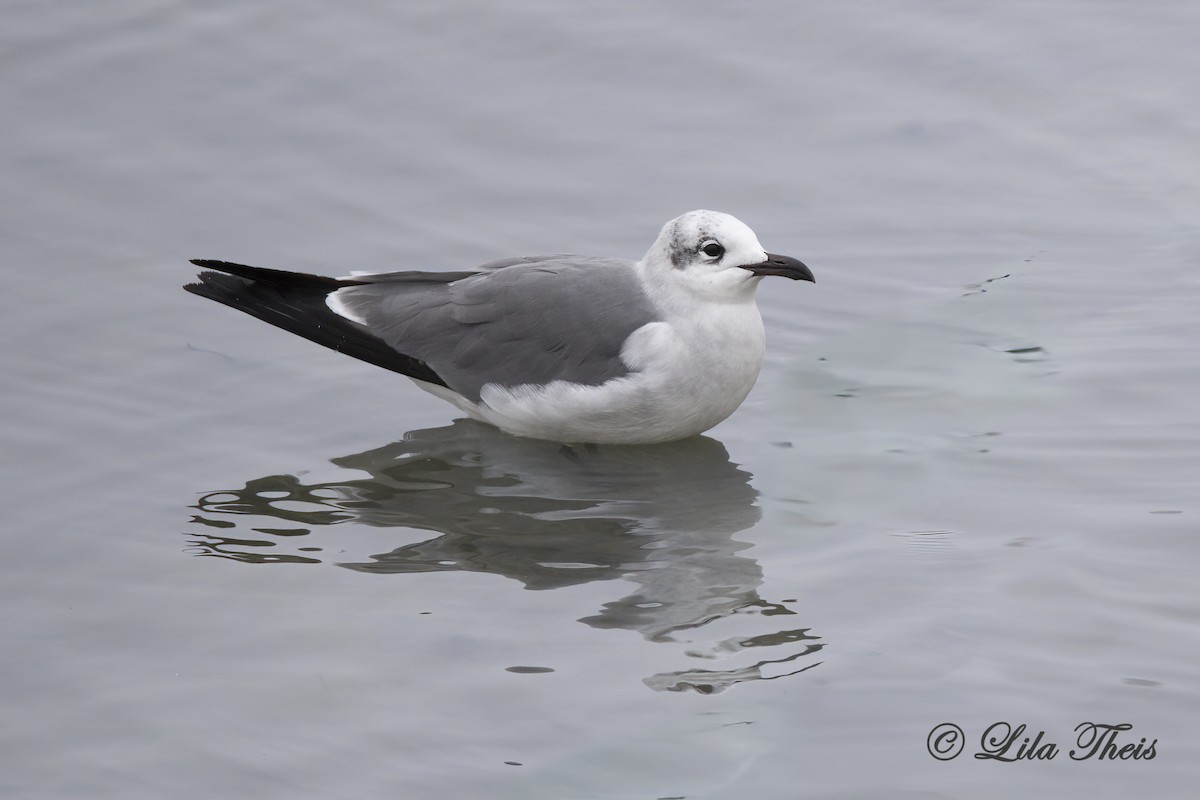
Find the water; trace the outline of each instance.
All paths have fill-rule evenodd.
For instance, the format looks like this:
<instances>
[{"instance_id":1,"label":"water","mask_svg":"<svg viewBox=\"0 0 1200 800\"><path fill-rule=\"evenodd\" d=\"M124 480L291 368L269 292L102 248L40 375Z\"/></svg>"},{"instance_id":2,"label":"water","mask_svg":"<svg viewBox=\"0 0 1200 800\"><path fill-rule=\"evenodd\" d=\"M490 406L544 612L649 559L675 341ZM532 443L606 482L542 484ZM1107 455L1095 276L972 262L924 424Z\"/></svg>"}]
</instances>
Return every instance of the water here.
<instances>
[{"instance_id":1,"label":"water","mask_svg":"<svg viewBox=\"0 0 1200 800\"><path fill-rule=\"evenodd\" d=\"M824 4L557 4L356 6L122 2L101 5L9 3L0 37L3 192L0 238L5 273L0 434L4 439L0 779L3 797L429 797L594 798L1190 796L1200 755L1196 555L1198 277L1200 14L1190 4L1020 4L984 9L921 2L835 7ZM491 432L398 379L182 293L190 257L210 257L337 274L349 269L457 268L512 254L565 250L638 257L666 219L696 206L730 211L752 225L767 248L806 260L820 283L763 286L769 361L747 404L708 436L659 448L562 449ZM1071 761L1076 724L1131 723L1121 742L1158 739L1153 760ZM972 759L986 727L1002 720L1060 746L1054 760L1002 763ZM935 761L925 739L943 721L962 726L968 746L954 761Z\"/></svg>"}]
</instances>

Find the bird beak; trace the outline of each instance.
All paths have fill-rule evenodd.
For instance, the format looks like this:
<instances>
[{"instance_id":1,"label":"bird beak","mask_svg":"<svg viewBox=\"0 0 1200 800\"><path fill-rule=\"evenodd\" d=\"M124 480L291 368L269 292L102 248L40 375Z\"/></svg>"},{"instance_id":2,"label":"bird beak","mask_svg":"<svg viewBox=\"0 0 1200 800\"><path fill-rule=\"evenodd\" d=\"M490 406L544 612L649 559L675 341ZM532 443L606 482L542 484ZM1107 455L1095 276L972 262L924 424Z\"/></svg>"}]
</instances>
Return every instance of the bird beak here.
<instances>
[{"instance_id":1,"label":"bird beak","mask_svg":"<svg viewBox=\"0 0 1200 800\"><path fill-rule=\"evenodd\" d=\"M786 256L766 253L766 260L758 263L742 265L742 268L746 269L758 276L781 276L796 280L804 280L815 283L815 279L810 269L797 259Z\"/></svg>"}]
</instances>

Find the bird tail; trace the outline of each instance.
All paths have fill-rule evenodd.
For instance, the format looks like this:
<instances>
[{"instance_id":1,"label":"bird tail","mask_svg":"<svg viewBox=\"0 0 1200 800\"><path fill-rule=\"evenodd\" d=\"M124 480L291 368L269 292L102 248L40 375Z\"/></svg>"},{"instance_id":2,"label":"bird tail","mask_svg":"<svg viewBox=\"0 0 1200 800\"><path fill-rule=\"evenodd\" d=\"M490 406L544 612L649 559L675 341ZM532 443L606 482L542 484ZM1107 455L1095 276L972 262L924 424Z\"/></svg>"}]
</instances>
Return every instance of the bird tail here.
<instances>
[{"instance_id":1,"label":"bird tail","mask_svg":"<svg viewBox=\"0 0 1200 800\"><path fill-rule=\"evenodd\" d=\"M336 314L326 303L328 296L342 287L360 285L362 280L342 279L256 267L215 260L196 259L192 263L206 270L198 274L196 282L183 285L185 290L233 308L328 348L416 379L444 386L445 382L423 361L399 352L373 334L364 326Z\"/></svg>"}]
</instances>

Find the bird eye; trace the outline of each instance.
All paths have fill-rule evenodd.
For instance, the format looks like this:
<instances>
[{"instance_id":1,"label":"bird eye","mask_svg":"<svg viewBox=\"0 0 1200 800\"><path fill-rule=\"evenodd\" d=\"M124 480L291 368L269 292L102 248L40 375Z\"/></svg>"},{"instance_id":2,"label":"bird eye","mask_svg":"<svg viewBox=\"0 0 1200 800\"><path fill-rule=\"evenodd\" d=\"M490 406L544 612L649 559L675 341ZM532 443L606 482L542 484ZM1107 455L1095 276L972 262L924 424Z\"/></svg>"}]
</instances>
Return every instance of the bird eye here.
<instances>
[{"instance_id":1,"label":"bird eye","mask_svg":"<svg viewBox=\"0 0 1200 800\"><path fill-rule=\"evenodd\" d=\"M701 245L701 251L707 256L713 258L719 258L724 254L725 250L718 242L712 240L708 240Z\"/></svg>"}]
</instances>

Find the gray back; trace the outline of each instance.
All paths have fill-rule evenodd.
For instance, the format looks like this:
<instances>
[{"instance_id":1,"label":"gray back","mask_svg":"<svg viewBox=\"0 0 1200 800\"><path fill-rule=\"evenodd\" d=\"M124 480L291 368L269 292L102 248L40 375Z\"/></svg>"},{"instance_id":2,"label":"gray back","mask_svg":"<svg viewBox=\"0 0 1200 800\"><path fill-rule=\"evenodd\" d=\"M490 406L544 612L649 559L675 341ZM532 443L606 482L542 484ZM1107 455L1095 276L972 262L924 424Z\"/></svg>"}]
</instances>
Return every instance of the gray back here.
<instances>
[{"instance_id":1,"label":"gray back","mask_svg":"<svg viewBox=\"0 0 1200 800\"><path fill-rule=\"evenodd\" d=\"M368 283L343 289L336 295L350 311L365 320L368 330L398 351L425 362L455 391L476 402L483 384L493 383L506 387L563 380L594 386L629 373L619 356L624 342L634 330L659 318L656 309L641 288L632 262L617 259L558 255L513 259L449 283L414 281L411 276L363 276Z\"/></svg>"}]
</instances>

